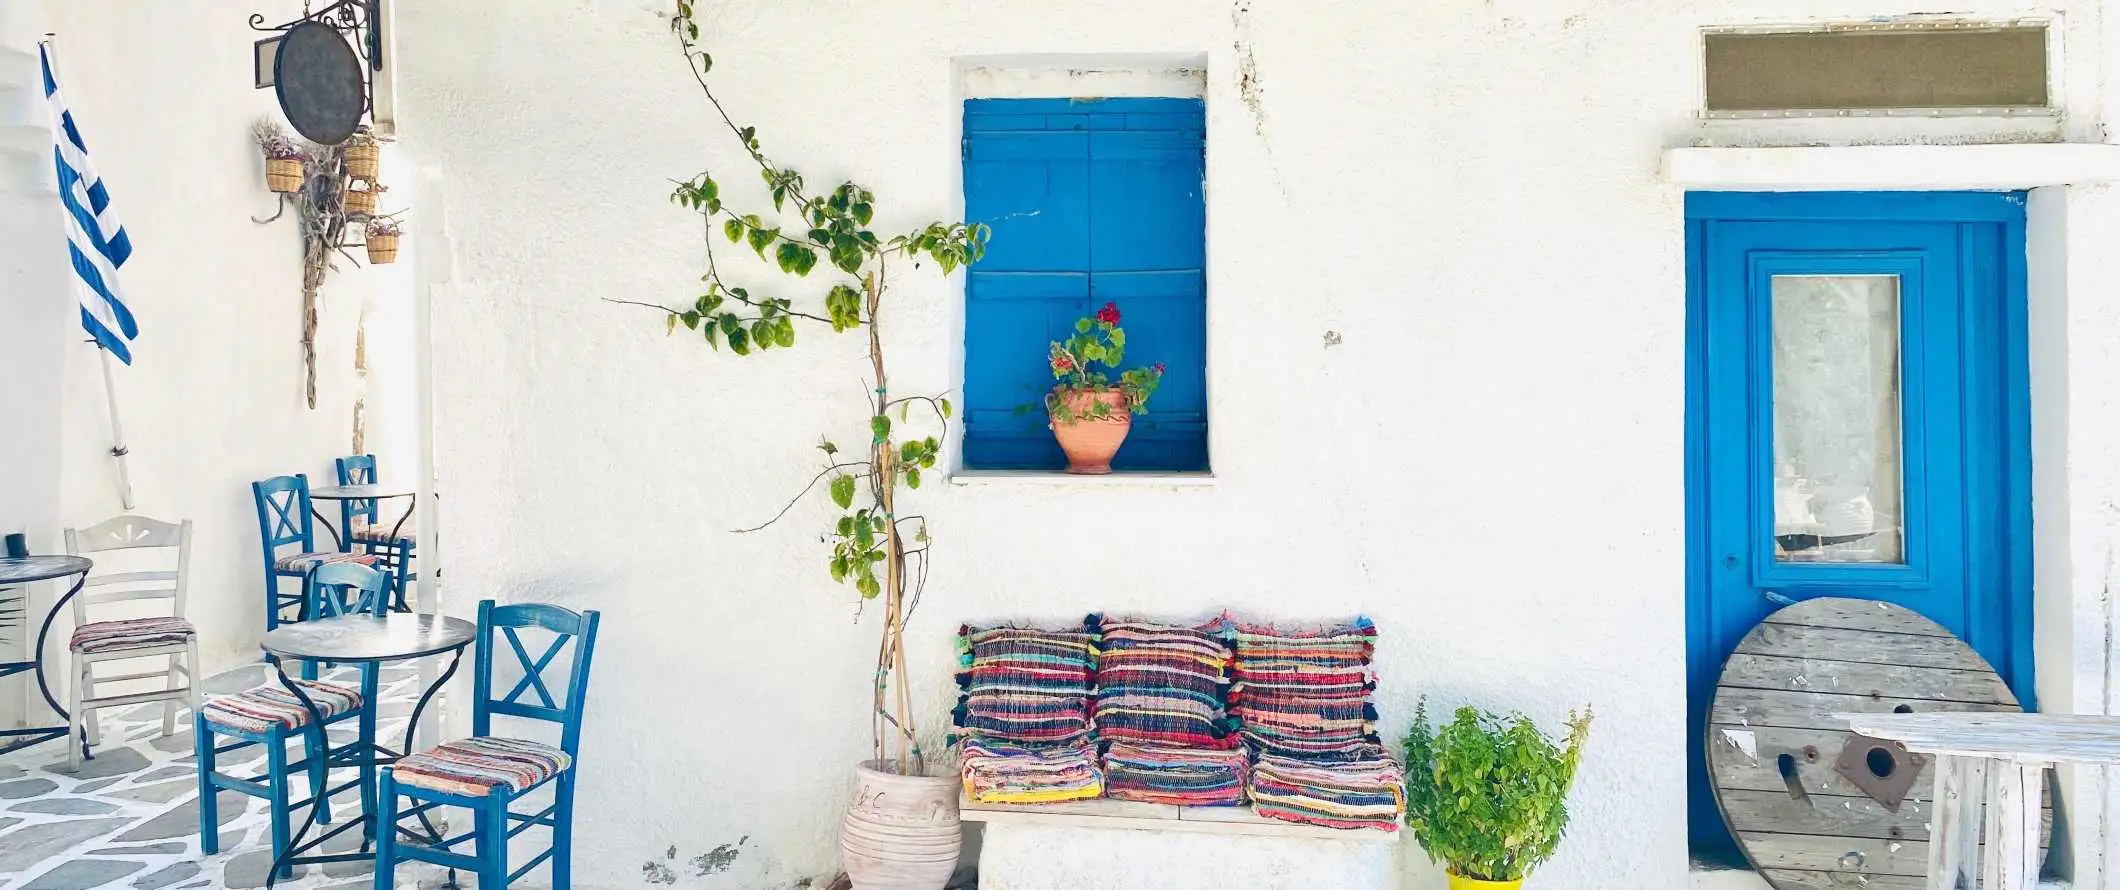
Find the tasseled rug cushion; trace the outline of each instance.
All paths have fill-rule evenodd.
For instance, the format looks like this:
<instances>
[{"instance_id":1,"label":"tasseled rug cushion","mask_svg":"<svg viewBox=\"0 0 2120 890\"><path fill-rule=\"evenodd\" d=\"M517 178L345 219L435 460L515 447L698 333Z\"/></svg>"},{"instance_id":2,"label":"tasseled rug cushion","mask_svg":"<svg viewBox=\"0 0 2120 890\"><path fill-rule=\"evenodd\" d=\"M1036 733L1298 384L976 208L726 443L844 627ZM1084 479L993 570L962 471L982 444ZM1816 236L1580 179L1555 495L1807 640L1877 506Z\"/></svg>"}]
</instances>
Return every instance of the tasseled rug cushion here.
<instances>
[{"instance_id":1,"label":"tasseled rug cushion","mask_svg":"<svg viewBox=\"0 0 2120 890\"><path fill-rule=\"evenodd\" d=\"M1249 770L1248 757L1243 750L1189 750L1113 743L1107 750L1103 761L1107 797L1150 803L1186 806L1232 806L1244 803Z\"/></svg>"},{"instance_id":2,"label":"tasseled rug cushion","mask_svg":"<svg viewBox=\"0 0 2120 890\"><path fill-rule=\"evenodd\" d=\"M411 521L405 522L395 537L392 533L393 529L398 528L397 520L372 522L356 522L351 533L351 539L357 542L405 547L415 546L417 540L417 526Z\"/></svg>"},{"instance_id":3,"label":"tasseled rug cushion","mask_svg":"<svg viewBox=\"0 0 2120 890\"><path fill-rule=\"evenodd\" d=\"M70 642L70 651L82 654L93 654L185 643L197 636L193 624L182 617L159 617L95 622L79 626L73 633Z\"/></svg>"},{"instance_id":4,"label":"tasseled rug cushion","mask_svg":"<svg viewBox=\"0 0 2120 890\"><path fill-rule=\"evenodd\" d=\"M962 735L1039 746L1064 745L1085 739L1090 733L1090 699L1096 650L1091 634L1002 627L977 630L967 627L960 629L961 671L957 678L963 693L953 717Z\"/></svg>"},{"instance_id":5,"label":"tasseled rug cushion","mask_svg":"<svg viewBox=\"0 0 2120 890\"><path fill-rule=\"evenodd\" d=\"M382 559L381 555L338 552L322 552L318 553L299 553L287 555L276 560L275 565L276 570L286 572L305 572L318 565L331 563L350 562L366 565L373 565Z\"/></svg>"},{"instance_id":6,"label":"tasseled rug cushion","mask_svg":"<svg viewBox=\"0 0 2120 890\"><path fill-rule=\"evenodd\" d=\"M1344 762L1322 763L1262 754L1252 769L1251 791L1255 812L1264 817L1331 828L1397 831L1404 812L1404 781L1401 766L1378 747L1361 752L1359 759Z\"/></svg>"},{"instance_id":7,"label":"tasseled rug cushion","mask_svg":"<svg viewBox=\"0 0 2120 890\"><path fill-rule=\"evenodd\" d=\"M394 768L396 782L402 785L462 796L485 797L495 786L504 786L512 793L520 793L569 768L572 761L570 756L558 748L533 741L496 737L475 737L447 743L396 761Z\"/></svg>"},{"instance_id":8,"label":"tasseled rug cushion","mask_svg":"<svg viewBox=\"0 0 2120 890\"><path fill-rule=\"evenodd\" d=\"M1359 619L1352 625L1309 632L1242 626L1236 630L1230 712L1241 724L1243 736L1260 752L1316 760L1357 760L1379 741L1373 726L1377 715L1368 699L1374 684L1370 669L1376 628L1366 619Z\"/></svg>"},{"instance_id":9,"label":"tasseled rug cushion","mask_svg":"<svg viewBox=\"0 0 2120 890\"><path fill-rule=\"evenodd\" d=\"M1104 793L1103 777L1096 764L1096 756L1091 746L1080 744L1051 748L1034 748L992 740L970 739L962 743L962 781L965 795L972 800L993 803L1049 803L1097 798Z\"/></svg>"},{"instance_id":10,"label":"tasseled rug cushion","mask_svg":"<svg viewBox=\"0 0 2120 890\"><path fill-rule=\"evenodd\" d=\"M293 693L279 684L266 684L238 694L211 699L200 711L209 724L239 733L263 734L276 725L290 730L306 726L311 719L309 711ZM363 702L360 693L354 688L316 681L296 680L326 720L359 709Z\"/></svg>"},{"instance_id":11,"label":"tasseled rug cushion","mask_svg":"<svg viewBox=\"0 0 2120 890\"><path fill-rule=\"evenodd\" d=\"M1228 750L1239 744L1225 710L1231 658L1230 646L1223 631L1132 621L1108 620L1093 614L1087 624L1097 637L1095 728L1098 741L1205 750Z\"/></svg>"}]
</instances>

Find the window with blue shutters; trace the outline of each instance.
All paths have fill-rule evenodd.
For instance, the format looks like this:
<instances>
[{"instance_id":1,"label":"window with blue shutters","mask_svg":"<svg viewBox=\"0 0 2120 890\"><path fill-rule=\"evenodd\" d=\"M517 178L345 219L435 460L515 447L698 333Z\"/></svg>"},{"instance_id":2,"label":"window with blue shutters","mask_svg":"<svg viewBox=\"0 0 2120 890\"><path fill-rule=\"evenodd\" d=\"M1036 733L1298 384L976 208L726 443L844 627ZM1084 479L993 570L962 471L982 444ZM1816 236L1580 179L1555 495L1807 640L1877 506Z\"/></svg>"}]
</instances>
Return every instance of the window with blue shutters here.
<instances>
[{"instance_id":1,"label":"window with blue shutters","mask_svg":"<svg viewBox=\"0 0 2120 890\"><path fill-rule=\"evenodd\" d=\"M967 220L991 225L992 237L984 259L970 270L967 288L963 460L968 469L1062 469L1066 463L1048 428L1041 401L1053 383L1046 360L1048 344L1069 334L1075 321L1109 302L1119 304L1127 337L1126 367L1165 363L1161 385L1113 463L1118 470L1202 471L1208 469L1205 373L1204 110L1200 99L1129 98L1125 99L976 99L965 102L964 175Z\"/></svg>"}]
</instances>

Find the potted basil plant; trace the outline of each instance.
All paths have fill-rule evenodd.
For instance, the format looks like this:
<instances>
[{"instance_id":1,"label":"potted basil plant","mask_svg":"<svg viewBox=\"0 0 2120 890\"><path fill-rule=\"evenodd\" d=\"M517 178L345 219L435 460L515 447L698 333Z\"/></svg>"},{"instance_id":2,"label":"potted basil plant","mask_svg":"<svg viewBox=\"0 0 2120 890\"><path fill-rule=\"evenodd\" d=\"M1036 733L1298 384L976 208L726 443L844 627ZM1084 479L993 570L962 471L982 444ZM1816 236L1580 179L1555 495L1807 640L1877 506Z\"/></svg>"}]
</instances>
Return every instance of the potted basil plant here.
<instances>
[{"instance_id":1,"label":"potted basil plant","mask_svg":"<svg viewBox=\"0 0 2120 890\"><path fill-rule=\"evenodd\" d=\"M1566 802L1590 728L1591 713L1570 714L1564 739L1551 739L1522 713L1506 719L1469 707L1460 708L1450 723L1431 729L1423 701L1405 744L1407 822L1432 860L1447 867L1451 890L1518 890L1526 876L1554 855L1568 823Z\"/></svg>"}]
</instances>

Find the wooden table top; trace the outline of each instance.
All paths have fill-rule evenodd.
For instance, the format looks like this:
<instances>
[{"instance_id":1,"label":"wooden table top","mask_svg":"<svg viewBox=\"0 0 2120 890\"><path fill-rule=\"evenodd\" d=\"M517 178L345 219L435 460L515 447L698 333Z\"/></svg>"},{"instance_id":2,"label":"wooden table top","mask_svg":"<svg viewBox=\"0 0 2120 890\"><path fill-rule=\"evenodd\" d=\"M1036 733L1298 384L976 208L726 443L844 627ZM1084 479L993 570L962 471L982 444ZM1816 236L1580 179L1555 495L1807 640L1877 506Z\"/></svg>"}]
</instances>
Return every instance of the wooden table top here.
<instances>
[{"instance_id":1,"label":"wooden table top","mask_svg":"<svg viewBox=\"0 0 2120 890\"><path fill-rule=\"evenodd\" d=\"M2025 761L2120 764L2120 717L2023 713L1979 713L1931 712L1904 714L1842 714L1856 732L1877 738L1901 741L1910 750L1923 753Z\"/></svg>"}]
</instances>

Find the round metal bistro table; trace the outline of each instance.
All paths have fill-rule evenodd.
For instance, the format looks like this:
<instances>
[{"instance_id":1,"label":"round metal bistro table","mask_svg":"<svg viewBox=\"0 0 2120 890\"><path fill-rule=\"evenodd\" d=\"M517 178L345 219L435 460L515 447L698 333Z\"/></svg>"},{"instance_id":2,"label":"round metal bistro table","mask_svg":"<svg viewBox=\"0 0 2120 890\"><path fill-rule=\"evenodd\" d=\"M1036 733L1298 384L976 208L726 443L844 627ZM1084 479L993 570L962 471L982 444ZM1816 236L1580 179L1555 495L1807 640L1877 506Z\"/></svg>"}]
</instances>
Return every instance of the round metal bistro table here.
<instances>
[{"instance_id":1,"label":"round metal bistro table","mask_svg":"<svg viewBox=\"0 0 2120 890\"><path fill-rule=\"evenodd\" d=\"M378 744L351 760L332 761L334 767L381 767L411 752L414 735L424 709L458 669L464 651L476 641L477 625L461 618L423 614L392 613L381 615L358 614L285 624L267 633L260 644L281 685L290 691L311 714L305 732L324 734L324 715L303 689L287 674L283 659L369 666L446 654L452 656L447 667L421 694L407 722L402 748L395 752ZM300 864L363 861L374 858L369 845L377 830L395 827L374 825L375 812L367 812L306 844L304 838L315 825L316 808L312 806L306 819L268 872L267 887L273 886L284 868ZM303 856L302 854L359 825L365 836L359 852ZM440 833L420 814L426 836L407 830L414 838L429 842L440 841ZM368 787L364 800L374 800L375 787ZM378 702L368 701L363 707L378 707ZM371 768L366 774L371 783L375 772Z\"/></svg>"},{"instance_id":2,"label":"round metal bistro table","mask_svg":"<svg viewBox=\"0 0 2120 890\"><path fill-rule=\"evenodd\" d=\"M313 487L310 491L311 513L333 536L336 550L344 552L349 548L353 529L340 530L315 507L316 501L376 501L379 508L383 501L403 498L409 501L405 509L392 526L389 540L398 541L405 525L416 512L417 492L409 487L385 484L362 484L354 485ZM398 589L393 609L400 612L411 611L405 600L405 591ZM395 553L393 559L408 559L410 554Z\"/></svg>"},{"instance_id":3,"label":"round metal bistro table","mask_svg":"<svg viewBox=\"0 0 2120 890\"><path fill-rule=\"evenodd\" d=\"M93 564L91 560L77 556L32 555L25 557L0 557L0 587L12 587L75 576L75 580L66 593L55 600L47 610L36 638L34 649L26 654L29 660L8 662L0 661L0 678L26 672L34 672L39 691L47 704L60 718L59 725L4 729L0 729L0 754L68 736L69 728L66 722L70 715L58 702L49 686L43 658L49 633L56 617L82 589ZM25 619L27 614L27 596L23 599Z\"/></svg>"}]
</instances>

